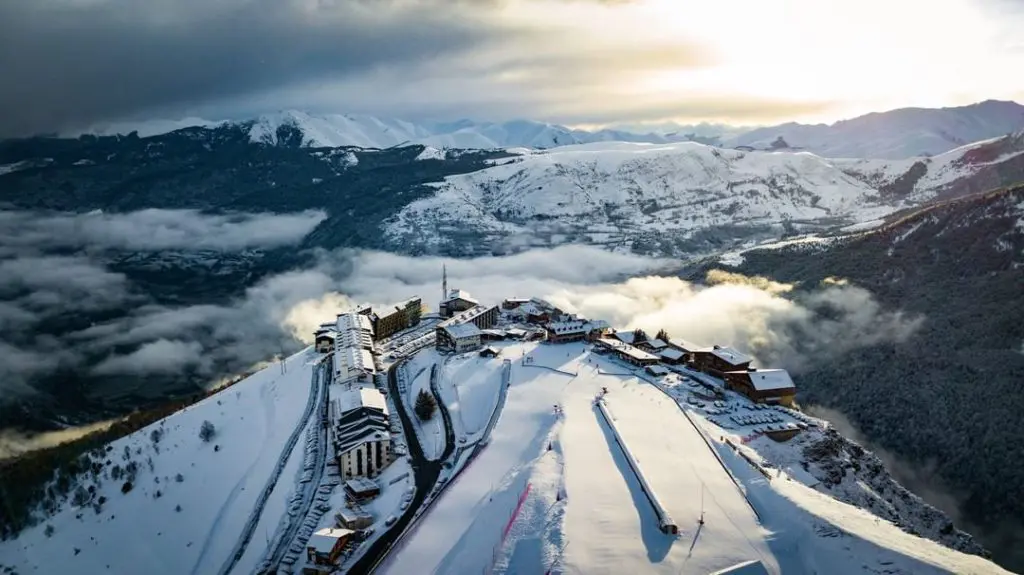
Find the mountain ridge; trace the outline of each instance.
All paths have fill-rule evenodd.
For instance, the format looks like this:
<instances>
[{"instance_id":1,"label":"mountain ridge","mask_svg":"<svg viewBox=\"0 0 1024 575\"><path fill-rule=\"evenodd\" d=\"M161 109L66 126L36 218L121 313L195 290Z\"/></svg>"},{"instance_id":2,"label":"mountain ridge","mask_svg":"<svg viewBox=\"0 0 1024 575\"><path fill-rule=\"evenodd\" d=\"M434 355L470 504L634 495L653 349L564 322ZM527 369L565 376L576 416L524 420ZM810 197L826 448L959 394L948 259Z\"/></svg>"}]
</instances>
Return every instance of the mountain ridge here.
<instances>
[{"instance_id":1,"label":"mountain ridge","mask_svg":"<svg viewBox=\"0 0 1024 575\"><path fill-rule=\"evenodd\" d=\"M278 145L277 131L283 127L297 128L301 134L297 143L285 138L288 143L311 147L343 147L385 148L407 144L419 144L442 148L470 148L487 149L523 147L537 149L610 141L665 143L693 141L729 148L748 147L771 149L781 146L807 150L826 157L898 159L940 154L964 145L1024 129L1024 107L1015 102L990 100L966 106L939 108L905 108L869 114L828 124L803 124L792 122L759 128L731 128L706 124L688 125L629 125L592 130L575 129L556 124L522 119L500 122L462 120L413 122L399 119L352 114L312 114L297 110L284 110L244 120L215 122L194 118L170 121L160 120L136 123L117 123L90 128L67 136L128 134L134 131L144 137L192 126L211 127L228 124L247 127L254 142Z\"/></svg>"}]
</instances>

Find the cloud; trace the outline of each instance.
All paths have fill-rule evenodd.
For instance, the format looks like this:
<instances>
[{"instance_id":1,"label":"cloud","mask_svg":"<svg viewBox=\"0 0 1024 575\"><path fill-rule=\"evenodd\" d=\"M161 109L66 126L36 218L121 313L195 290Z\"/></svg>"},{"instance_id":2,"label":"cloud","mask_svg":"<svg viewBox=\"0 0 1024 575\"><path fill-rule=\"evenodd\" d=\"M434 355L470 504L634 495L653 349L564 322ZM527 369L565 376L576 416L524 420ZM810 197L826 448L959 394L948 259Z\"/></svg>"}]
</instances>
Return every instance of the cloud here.
<instances>
[{"instance_id":1,"label":"cloud","mask_svg":"<svg viewBox=\"0 0 1024 575\"><path fill-rule=\"evenodd\" d=\"M127 355L110 357L93 368L93 372L98 375L143 375L153 373L172 373L178 371L184 371L204 363L203 345L194 341L189 342L174 340L159 339L142 345L135 351Z\"/></svg>"},{"instance_id":2,"label":"cloud","mask_svg":"<svg viewBox=\"0 0 1024 575\"><path fill-rule=\"evenodd\" d=\"M167 306L132 294L134 288L96 264L84 268L78 259L67 262L91 284L124 296L116 314L48 335L32 329L0 333L0 405L34 398L64 397L46 379L60 373L78 373L75 393L99 398L145 387L147 393L159 395L165 386L178 392L187 384L214 387L268 359L298 349L298 340L309 342L316 326L356 304L388 305L418 294L433 309L440 296L442 264L447 267L449 286L467 289L483 302L493 304L508 296L542 296L585 316L606 319L621 328L667 329L671 335L706 344L731 344L754 354L761 365L784 367L797 373L817 362L829 361L852 347L908 337L918 321L881 308L868 292L853 286L833 283L798 289L760 279L717 273L714 285L692 284L669 274L679 262L609 252L587 246L565 246L553 249L538 249L507 256L452 260L355 250L322 251L311 267L269 276L247 288L240 298L218 305ZM42 312L17 299L0 306L0 321L20 326ZM31 260L44 271L26 284L50 290L59 281L50 267ZM24 437L8 435L7 448L0 435L0 449L25 449Z\"/></svg>"},{"instance_id":3,"label":"cloud","mask_svg":"<svg viewBox=\"0 0 1024 575\"><path fill-rule=\"evenodd\" d=\"M275 87L354 74L385 66L409 66L476 47L501 30L497 24L483 25L473 16L481 11L476 2L433 0L340 0L321 2L302 0L161 0L140 3L131 0L0 2L0 73L5 79L0 90L0 108L20 112L3 116L0 134L25 133L62 128L118 116L184 106L253 93Z\"/></svg>"},{"instance_id":4,"label":"cloud","mask_svg":"<svg viewBox=\"0 0 1024 575\"><path fill-rule=\"evenodd\" d=\"M88 247L93 250L113 249L129 251L195 250L237 251L258 247L269 248L298 243L328 216L324 212L315 210L286 214L256 213L206 214L193 210L147 209L128 213L48 214L19 211L0 212L0 243L9 250L18 249L25 251Z\"/></svg>"}]
</instances>

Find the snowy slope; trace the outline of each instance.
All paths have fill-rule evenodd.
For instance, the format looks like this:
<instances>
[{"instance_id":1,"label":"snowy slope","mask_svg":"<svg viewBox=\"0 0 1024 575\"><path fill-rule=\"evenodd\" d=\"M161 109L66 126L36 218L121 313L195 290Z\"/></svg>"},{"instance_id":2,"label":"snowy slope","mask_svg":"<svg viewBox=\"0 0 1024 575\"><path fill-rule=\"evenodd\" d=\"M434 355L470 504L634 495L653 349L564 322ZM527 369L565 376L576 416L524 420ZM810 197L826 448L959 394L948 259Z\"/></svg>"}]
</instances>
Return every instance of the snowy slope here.
<instances>
[{"instance_id":1,"label":"snowy slope","mask_svg":"<svg viewBox=\"0 0 1024 575\"><path fill-rule=\"evenodd\" d=\"M577 242L656 253L695 253L725 247L731 242L776 238L783 232L828 230L875 220L905 207L933 199L995 188L1024 176L1024 132L964 146L935 157L898 160L827 159L808 152L727 150L695 143L647 144L616 142L577 145L527 153L484 170L450 177L438 184L435 195L411 203L385 224L386 238L395 246L455 249L471 236L476 247L505 250Z\"/></svg>"},{"instance_id":2,"label":"snowy slope","mask_svg":"<svg viewBox=\"0 0 1024 575\"><path fill-rule=\"evenodd\" d=\"M802 148L827 157L881 158L894 159L940 154L969 143L1001 136L1024 129L1024 106L1014 102L986 101L968 106L936 109L908 108L870 114L828 125L808 125L793 123L756 129L727 140L729 146L746 145L765 149L781 136L789 146Z\"/></svg>"},{"instance_id":3,"label":"snowy slope","mask_svg":"<svg viewBox=\"0 0 1024 575\"><path fill-rule=\"evenodd\" d=\"M383 568L382 573L594 573L707 573L747 561L760 561L769 573L1007 573L990 562L915 536L888 521L844 502L843 496L807 486L796 465L771 482L724 443L724 430L714 427L703 412L688 415L667 394L628 367L588 351L583 344L558 345L501 343L502 355L513 359L512 378L505 405L488 446L455 479ZM605 400L617 430L637 460L647 482L681 528L679 536L661 533L652 507L609 429L593 406L593 398L606 387ZM458 360L462 365L448 373L473 385L477 379L465 369L471 364L486 369L488 360L471 355ZM914 518L906 508L895 513L898 522ZM486 412L488 402L470 402ZM519 360L524 354L534 362L525 364ZM562 407L563 416L553 410L554 403Z\"/></svg>"},{"instance_id":4,"label":"snowy slope","mask_svg":"<svg viewBox=\"0 0 1024 575\"><path fill-rule=\"evenodd\" d=\"M284 447L297 426L306 427L305 412L310 396L314 356L305 350L287 359L285 374L277 363L222 391L167 418L112 443L104 457L93 460L102 463L103 471L80 482L87 502L80 506L64 500L55 516L21 533L16 539L0 542L0 565L13 566L18 573L134 573L141 567L152 574L218 573L234 547L275 467L283 457L287 464L267 504L239 572L252 570L265 548L265 538L274 531L284 511L286 499L295 482L302 446L286 453ZM197 437L203 421L213 422L216 432L208 443ZM137 468L131 491L122 493L129 465ZM154 431L162 436L154 442ZM55 529L48 537L47 526Z\"/></svg>"},{"instance_id":5,"label":"snowy slope","mask_svg":"<svg viewBox=\"0 0 1024 575\"><path fill-rule=\"evenodd\" d=\"M842 170L830 161L808 153L745 152L720 149L694 143L660 144L601 143L557 148L468 174L451 177L439 185L436 195L409 204L385 226L388 238L397 245L437 245L470 231L483 237L478 243L551 245L573 240L610 246L635 245L646 236L658 236L658 241L682 241L675 247L683 247L705 230L725 226L778 231L781 222L852 222L876 218L895 209L880 202L876 189Z\"/></svg>"}]
</instances>

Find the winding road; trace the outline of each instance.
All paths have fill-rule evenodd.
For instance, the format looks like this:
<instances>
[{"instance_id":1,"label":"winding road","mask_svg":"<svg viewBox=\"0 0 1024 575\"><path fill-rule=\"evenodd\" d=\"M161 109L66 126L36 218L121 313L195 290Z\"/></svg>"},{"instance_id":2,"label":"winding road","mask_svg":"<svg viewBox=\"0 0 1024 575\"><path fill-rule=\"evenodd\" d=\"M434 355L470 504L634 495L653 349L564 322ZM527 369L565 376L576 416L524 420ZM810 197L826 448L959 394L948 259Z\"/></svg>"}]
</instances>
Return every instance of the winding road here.
<instances>
[{"instance_id":1,"label":"winding road","mask_svg":"<svg viewBox=\"0 0 1024 575\"><path fill-rule=\"evenodd\" d=\"M349 575L360 575L372 573L387 556L400 536L411 524L417 512L433 489L441 472L443 463L451 456L455 445L454 432L449 412L432 386L445 427L446 446L440 458L434 461L427 459L413 429L413 424L399 393L396 373L398 367L405 361L403 360L392 365L388 370L388 384L391 395L396 398L395 405L405 431L416 485L415 495L407 510L386 533L382 534L348 571Z\"/></svg>"}]
</instances>

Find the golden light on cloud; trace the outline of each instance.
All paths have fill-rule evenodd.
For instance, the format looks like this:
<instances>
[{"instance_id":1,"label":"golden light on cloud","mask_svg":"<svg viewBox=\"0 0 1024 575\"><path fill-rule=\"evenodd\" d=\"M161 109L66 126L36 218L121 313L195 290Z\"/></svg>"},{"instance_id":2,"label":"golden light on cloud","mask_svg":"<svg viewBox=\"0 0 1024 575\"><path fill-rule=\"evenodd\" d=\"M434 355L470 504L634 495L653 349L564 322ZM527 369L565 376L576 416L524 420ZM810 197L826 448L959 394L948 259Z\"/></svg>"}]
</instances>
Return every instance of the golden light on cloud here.
<instances>
[{"instance_id":1,"label":"golden light on cloud","mask_svg":"<svg viewBox=\"0 0 1024 575\"><path fill-rule=\"evenodd\" d=\"M1024 67L1024 52L1005 49L1007 25L976 0L944 0L940 3L922 0L840 2L816 0L719 0L699 3L674 0L636 0L632 2L569 2L550 0L509 2L503 13L521 23L531 22L547 36L543 41L571 54L572 67L562 71L568 79L589 78L590 84L604 87L606 96L635 98L655 108L666 109L676 102L687 119L770 121L782 118L804 121L828 121L869 111L912 105L933 106L965 104L989 98L1013 98L1021 93L1008 71ZM690 116L688 102L706 102L725 98L733 104ZM772 102L762 114L729 112L744 109L740 102ZM577 101L578 106L587 107L588 101Z\"/></svg>"}]
</instances>

